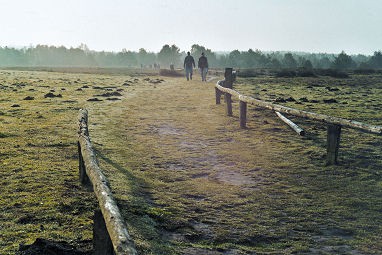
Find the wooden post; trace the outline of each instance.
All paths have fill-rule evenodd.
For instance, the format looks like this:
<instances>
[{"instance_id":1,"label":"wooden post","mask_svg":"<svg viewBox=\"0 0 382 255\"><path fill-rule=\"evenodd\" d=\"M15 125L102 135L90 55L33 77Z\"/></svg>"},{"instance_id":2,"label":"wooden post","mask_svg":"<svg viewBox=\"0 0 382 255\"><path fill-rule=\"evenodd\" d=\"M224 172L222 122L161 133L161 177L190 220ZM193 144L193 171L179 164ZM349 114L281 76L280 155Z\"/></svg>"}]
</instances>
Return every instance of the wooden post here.
<instances>
[{"instance_id":1,"label":"wooden post","mask_svg":"<svg viewBox=\"0 0 382 255\"><path fill-rule=\"evenodd\" d=\"M246 128L247 116L247 103L242 101L241 100L239 104L240 118L240 127L242 128Z\"/></svg>"},{"instance_id":2,"label":"wooden post","mask_svg":"<svg viewBox=\"0 0 382 255\"><path fill-rule=\"evenodd\" d=\"M81 184L84 185L89 185L90 183L90 181L86 173L86 170L83 158L82 156L81 147L80 143L78 141L78 147L79 165L79 179Z\"/></svg>"},{"instance_id":3,"label":"wooden post","mask_svg":"<svg viewBox=\"0 0 382 255\"><path fill-rule=\"evenodd\" d=\"M215 87L215 92L216 100L216 104L220 104L221 98L221 93L219 89Z\"/></svg>"},{"instance_id":4,"label":"wooden post","mask_svg":"<svg viewBox=\"0 0 382 255\"><path fill-rule=\"evenodd\" d=\"M93 223L93 254L96 255L114 255L113 247L112 242L109 236L107 229L101 210L97 209L96 209L94 214Z\"/></svg>"},{"instance_id":5,"label":"wooden post","mask_svg":"<svg viewBox=\"0 0 382 255\"><path fill-rule=\"evenodd\" d=\"M225 79L224 83L224 87L232 89L233 87L233 68L225 68L225 73L224 75Z\"/></svg>"},{"instance_id":6,"label":"wooden post","mask_svg":"<svg viewBox=\"0 0 382 255\"><path fill-rule=\"evenodd\" d=\"M327 129L327 165L330 165L337 164L338 153L340 141L341 127L341 125L328 124Z\"/></svg>"},{"instance_id":7,"label":"wooden post","mask_svg":"<svg viewBox=\"0 0 382 255\"><path fill-rule=\"evenodd\" d=\"M227 93L224 93L224 95L226 106L226 115L228 116L232 116L233 112L232 114L232 103L231 94Z\"/></svg>"}]
</instances>

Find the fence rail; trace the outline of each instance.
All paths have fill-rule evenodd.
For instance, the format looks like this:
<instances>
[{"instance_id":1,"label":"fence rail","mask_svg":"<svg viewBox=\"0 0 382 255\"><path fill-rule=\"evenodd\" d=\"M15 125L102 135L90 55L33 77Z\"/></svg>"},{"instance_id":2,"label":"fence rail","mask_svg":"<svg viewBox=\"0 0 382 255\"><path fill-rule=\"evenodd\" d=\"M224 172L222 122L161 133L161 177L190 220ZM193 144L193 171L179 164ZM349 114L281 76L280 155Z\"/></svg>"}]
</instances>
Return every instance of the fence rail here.
<instances>
[{"instance_id":1,"label":"fence rail","mask_svg":"<svg viewBox=\"0 0 382 255\"><path fill-rule=\"evenodd\" d=\"M135 255L137 254L134 243L129 234L124 220L122 217L116 202L114 199L107 179L98 165L98 162L89 136L88 127L88 112L84 109L80 110L78 119L79 123L78 151L79 153L79 172L80 182L83 184L91 183L95 194L99 203L100 210L96 210L94 218L93 235L94 254L105 255Z\"/></svg>"},{"instance_id":2,"label":"fence rail","mask_svg":"<svg viewBox=\"0 0 382 255\"><path fill-rule=\"evenodd\" d=\"M225 80L218 81L215 86L216 104L220 104L221 96L224 95L224 100L226 104L226 115L232 116L232 96L239 100L239 113L240 125L242 128L246 128L247 116L247 106L248 104L272 110L273 111L287 114L303 118L326 123L328 127L327 130L327 165L337 164L337 159L339 147L341 128L344 127L355 129L365 132L381 135L382 133L382 126L372 125L352 120L345 119L322 114L315 113L296 109L264 101L240 94L240 93L232 89L232 68L227 71L227 67L225 74Z\"/></svg>"}]
</instances>

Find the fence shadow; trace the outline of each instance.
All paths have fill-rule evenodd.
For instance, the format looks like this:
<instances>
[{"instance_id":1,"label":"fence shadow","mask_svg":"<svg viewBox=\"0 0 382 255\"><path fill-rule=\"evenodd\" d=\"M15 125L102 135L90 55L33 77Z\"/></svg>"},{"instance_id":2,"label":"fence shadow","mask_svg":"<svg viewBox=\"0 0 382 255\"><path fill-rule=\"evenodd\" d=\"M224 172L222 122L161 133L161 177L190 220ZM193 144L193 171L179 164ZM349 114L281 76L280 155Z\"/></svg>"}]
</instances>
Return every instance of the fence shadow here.
<instances>
[{"instance_id":1,"label":"fence shadow","mask_svg":"<svg viewBox=\"0 0 382 255\"><path fill-rule=\"evenodd\" d=\"M94 150L98 158L125 176L129 183L129 188L131 193L126 200L119 197L114 197L121 211L121 213L127 223L129 229L133 236L139 236L145 240L155 240L155 242L161 244L160 247L150 247L149 249L154 250L160 254L165 254L169 252L168 247L168 241L161 233L164 231L159 223L163 220L157 217L159 216L152 213L156 211L151 208L156 206L150 191L150 185L142 178L136 176L128 169L117 162L111 159L103 153L101 149L95 149ZM144 255L145 251L139 250L141 248L138 246L138 252Z\"/></svg>"}]
</instances>

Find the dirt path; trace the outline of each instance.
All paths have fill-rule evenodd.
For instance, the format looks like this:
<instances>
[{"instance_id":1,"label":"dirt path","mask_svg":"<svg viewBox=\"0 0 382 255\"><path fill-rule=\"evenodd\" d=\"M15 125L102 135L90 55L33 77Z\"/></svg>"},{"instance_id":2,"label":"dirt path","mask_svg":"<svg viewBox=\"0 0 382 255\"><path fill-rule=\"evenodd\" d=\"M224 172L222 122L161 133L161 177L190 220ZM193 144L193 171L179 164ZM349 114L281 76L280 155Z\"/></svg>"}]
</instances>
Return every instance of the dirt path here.
<instances>
[{"instance_id":1,"label":"dirt path","mask_svg":"<svg viewBox=\"0 0 382 255\"><path fill-rule=\"evenodd\" d=\"M307 156L302 160L301 155L309 155L313 152L307 147L302 149L300 138L295 136L269 112L260 112L256 109L249 112L252 119L246 130L240 129L237 115L231 118L224 115L224 105L215 105L214 82L186 81L180 78L167 78L163 81L152 79L130 88L121 107L110 112L97 113L110 120L106 125L94 125L94 133L103 134L95 139L102 166L109 171L112 187L122 207L131 232L142 254L254 254L258 252L272 252L287 253L304 251L313 254L323 251L333 254L340 252L344 254L358 254L345 242L353 237L338 225L330 226L326 218L317 217L321 212L313 212L322 205L314 197L320 195L307 190L306 183L315 181L315 172L303 179L300 174L310 168L315 169L316 162ZM330 196L331 203L338 198ZM337 217L334 213L326 217ZM307 140L306 144L311 145L312 141ZM237 101L233 109L237 111ZM333 245L333 235L336 241Z\"/></svg>"},{"instance_id":2,"label":"dirt path","mask_svg":"<svg viewBox=\"0 0 382 255\"><path fill-rule=\"evenodd\" d=\"M225 116L223 105L215 105L213 84L216 79L209 79L210 83L202 83L198 81L186 82L180 79L153 86L145 91L141 91L129 100L125 116L130 134L134 135L137 140L145 142L144 146L151 149L150 158L155 158L155 167L169 171L176 171L193 178L200 178L231 185L255 187L259 180L253 175L247 175L247 170L251 168L260 168L262 154L271 148L264 148L265 144L261 138L254 139L240 136L247 131L238 129L238 123ZM260 157L254 165L247 165L255 156Z\"/></svg>"}]
</instances>

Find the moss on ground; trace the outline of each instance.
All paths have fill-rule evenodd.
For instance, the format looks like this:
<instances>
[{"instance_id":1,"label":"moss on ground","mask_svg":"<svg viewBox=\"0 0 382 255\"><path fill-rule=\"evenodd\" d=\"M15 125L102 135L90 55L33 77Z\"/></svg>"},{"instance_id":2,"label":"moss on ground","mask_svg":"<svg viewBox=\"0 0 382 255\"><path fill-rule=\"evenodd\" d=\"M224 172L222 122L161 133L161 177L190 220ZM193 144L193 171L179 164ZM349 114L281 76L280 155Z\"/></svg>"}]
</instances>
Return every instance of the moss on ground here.
<instances>
[{"instance_id":1,"label":"moss on ground","mask_svg":"<svg viewBox=\"0 0 382 255\"><path fill-rule=\"evenodd\" d=\"M1 197L0 254L13 254L19 243L30 243L37 237L65 240L88 249L91 236L91 216L96 203L94 197L77 183L76 117L79 108L85 107L89 109L90 132L101 166L105 170L140 254L377 254L382 251L381 228L382 194L380 137L347 129L343 130L340 153L340 165L325 167L325 127L318 123L292 118L306 130L306 137L298 137L270 111L249 107L248 129L240 130L238 122L238 104L234 101L234 118L224 116L224 105L215 105L213 83L187 82L183 78L139 77L127 75L53 73L8 71L0 71L0 156L3 178L0 187ZM280 104L321 113L364 121L371 124L381 124L380 102L381 94L380 76L372 75L339 80L330 78L297 78L291 79L264 77L238 80L235 86L238 91L269 101L294 98ZM50 92L57 96L52 98L43 97ZM24 100L29 95L34 100Z\"/></svg>"}]
</instances>

